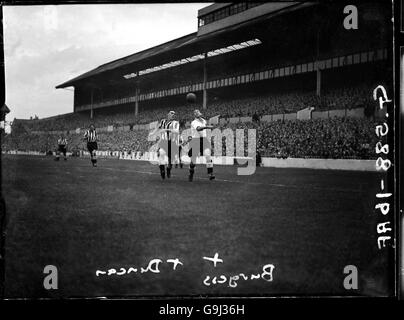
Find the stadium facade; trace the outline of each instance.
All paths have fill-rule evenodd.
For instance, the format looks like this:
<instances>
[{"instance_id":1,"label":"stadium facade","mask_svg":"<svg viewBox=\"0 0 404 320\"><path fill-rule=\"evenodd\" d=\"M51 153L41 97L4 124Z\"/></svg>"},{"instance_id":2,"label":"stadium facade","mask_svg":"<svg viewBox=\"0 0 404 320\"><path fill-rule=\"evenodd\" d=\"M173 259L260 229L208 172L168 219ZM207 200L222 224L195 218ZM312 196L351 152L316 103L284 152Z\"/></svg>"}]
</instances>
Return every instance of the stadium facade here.
<instances>
[{"instance_id":1,"label":"stadium facade","mask_svg":"<svg viewBox=\"0 0 404 320\"><path fill-rule=\"evenodd\" d=\"M74 113L88 113L91 118L96 113L132 112L136 115L155 106L184 104L184 95L189 92L195 92L202 107L209 108L210 101L254 95L270 92L301 90L314 90L319 97L327 88L343 84L348 86L363 83L381 83L387 86L392 85L380 75L387 75L391 67L392 51L391 47L392 39L389 17L390 7L389 3L373 2L356 4L359 14L359 29L346 31L343 24L345 3L329 5L316 3L282 2L278 3L223 3L210 5L198 11L198 28L196 32L154 47L105 64L57 86L56 88L74 87Z\"/></svg>"}]
</instances>

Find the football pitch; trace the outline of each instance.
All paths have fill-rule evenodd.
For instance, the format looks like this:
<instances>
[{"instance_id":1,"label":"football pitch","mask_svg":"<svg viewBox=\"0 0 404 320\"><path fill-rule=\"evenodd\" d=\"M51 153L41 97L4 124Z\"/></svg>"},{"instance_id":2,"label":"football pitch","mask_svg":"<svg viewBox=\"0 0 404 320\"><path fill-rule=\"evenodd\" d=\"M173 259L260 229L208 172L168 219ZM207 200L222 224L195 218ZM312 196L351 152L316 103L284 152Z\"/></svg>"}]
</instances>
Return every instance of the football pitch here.
<instances>
[{"instance_id":1,"label":"football pitch","mask_svg":"<svg viewBox=\"0 0 404 320\"><path fill-rule=\"evenodd\" d=\"M2 160L2 186L7 209L6 248L6 275L5 292L7 297L101 297L167 295L173 296L262 295L322 295L326 294L349 295L386 295L388 284L384 282L387 259L378 255L376 225L374 216L375 195L379 187L378 173L299 169L258 168L252 176L237 176L237 166L215 166L216 181L208 181L205 166L197 166L194 181L187 181L188 169L173 169L172 178L161 181L157 167L147 162L110 159L99 159L99 167L92 168L89 159L77 158L55 162L52 157L3 155ZM356 265L359 277L359 288L356 292L348 291L343 286L345 265ZM45 290L43 286L45 265L58 267L58 290ZM215 267L211 260L217 252L218 261ZM275 268L269 276L270 264Z\"/></svg>"}]
</instances>

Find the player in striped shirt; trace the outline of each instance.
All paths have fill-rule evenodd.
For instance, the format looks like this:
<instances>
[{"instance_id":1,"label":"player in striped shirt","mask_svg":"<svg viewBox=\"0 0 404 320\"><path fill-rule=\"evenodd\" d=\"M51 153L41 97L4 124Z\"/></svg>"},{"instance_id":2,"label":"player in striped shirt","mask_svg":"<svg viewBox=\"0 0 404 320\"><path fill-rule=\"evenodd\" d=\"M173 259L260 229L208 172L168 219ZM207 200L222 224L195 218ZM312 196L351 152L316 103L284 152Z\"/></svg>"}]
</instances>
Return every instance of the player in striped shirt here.
<instances>
[{"instance_id":1,"label":"player in striped shirt","mask_svg":"<svg viewBox=\"0 0 404 320\"><path fill-rule=\"evenodd\" d=\"M158 148L157 150L159 166L161 177L164 181L166 175L169 179L171 175L172 163L176 156L178 156L179 144L179 122L175 118L175 112L171 110L168 114L166 119L162 119L159 123L156 129L151 132L148 136L152 137L157 135L160 139L158 143Z\"/></svg>"},{"instance_id":2,"label":"player in striped shirt","mask_svg":"<svg viewBox=\"0 0 404 320\"><path fill-rule=\"evenodd\" d=\"M60 157L60 153L62 153L66 162L67 158L67 154L66 156L67 150L67 144L68 144L67 140L62 133L57 142L58 146L58 148L56 152L56 156L55 159L57 161L59 161Z\"/></svg>"},{"instance_id":3,"label":"player in striped shirt","mask_svg":"<svg viewBox=\"0 0 404 320\"><path fill-rule=\"evenodd\" d=\"M98 137L95 128L95 127L92 123L89 128L90 129L86 131L84 135L84 140L87 141L87 148L90 154L91 161L93 166L97 167L96 149L97 151L98 149L98 143L97 145Z\"/></svg>"}]
</instances>

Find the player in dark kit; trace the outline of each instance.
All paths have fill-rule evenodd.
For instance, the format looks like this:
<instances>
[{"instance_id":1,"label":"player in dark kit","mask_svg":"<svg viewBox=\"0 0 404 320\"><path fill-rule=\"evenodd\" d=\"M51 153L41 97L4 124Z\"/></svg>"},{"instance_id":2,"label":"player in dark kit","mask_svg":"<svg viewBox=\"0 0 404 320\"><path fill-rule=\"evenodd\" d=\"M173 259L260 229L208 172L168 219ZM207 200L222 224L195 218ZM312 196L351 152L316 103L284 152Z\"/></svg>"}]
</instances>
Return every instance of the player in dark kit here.
<instances>
[{"instance_id":1,"label":"player in dark kit","mask_svg":"<svg viewBox=\"0 0 404 320\"><path fill-rule=\"evenodd\" d=\"M84 140L87 141L87 148L90 154L91 161L93 166L97 167L96 149L97 151L98 149L98 143L97 145L98 137L95 128L93 124L91 124L89 128L90 129L86 131L84 135Z\"/></svg>"},{"instance_id":2,"label":"player in dark kit","mask_svg":"<svg viewBox=\"0 0 404 320\"><path fill-rule=\"evenodd\" d=\"M62 153L66 162L67 158L67 154L66 156L67 150L67 144L68 144L67 140L64 136L63 133L58 140L57 142L58 144L58 148L56 152L56 156L55 159L57 161L59 161L60 157L60 153Z\"/></svg>"},{"instance_id":3,"label":"player in dark kit","mask_svg":"<svg viewBox=\"0 0 404 320\"><path fill-rule=\"evenodd\" d=\"M172 161L178 156L179 146L179 122L175 120L175 112L171 110L168 114L166 119L162 119L159 123L155 130L152 131L149 135L149 139L154 136L158 135L160 139L158 143L158 150L157 148L158 159L161 177L164 180L166 176L169 178L171 177Z\"/></svg>"}]
</instances>

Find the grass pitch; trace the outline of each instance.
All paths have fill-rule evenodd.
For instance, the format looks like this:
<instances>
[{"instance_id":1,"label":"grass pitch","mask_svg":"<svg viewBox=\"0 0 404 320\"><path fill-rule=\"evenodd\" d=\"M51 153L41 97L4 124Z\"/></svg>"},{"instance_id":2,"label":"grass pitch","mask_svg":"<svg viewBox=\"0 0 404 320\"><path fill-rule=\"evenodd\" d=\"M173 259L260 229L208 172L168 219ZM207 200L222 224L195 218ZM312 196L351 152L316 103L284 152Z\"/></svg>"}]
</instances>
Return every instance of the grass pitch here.
<instances>
[{"instance_id":1,"label":"grass pitch","mask_svg":"<svg viewBox=\"0 0 404 320\"><path fill-rule=\"evenodd\" d=\"M171 180L161 181L157 167L146 162L100 159L98 168L92 168L89 159L71 158L67 161L54 162L51 157L19 156L4 155L2 160L3 188L7 212L6 259L6 276L5 291L7 297L48 297L184 295L375 295L391 295L386 276L387 258L378 251L376 240L376 222L374 216L375 195L379 187L377 173L320 170L259 168L253 176L237 176L235 166L215 166L216 181L208 181L205 167L197 166L194 182L187 182L188 169L174 169ZM356 265L359 273L359 288L356 292L345 290L343 269L347 265ZM43 285L45 265L58 267L58 290L45 290ZM263 265L274 264L273 280L253 279L244 280L240 273L247 277L261 273ZM161 259L158 273L140 271L154 259ZM97 270L130 270L139 269L129 274L96 275ZM202 257L213 257L217 252L223 261L215 266ZM176 258L183 263L175 269L166 260ZM229 278L236 275L240 278L232 286L229 286ZM225 283L212 283L214 276Z\"/></svg>"}]
</instances>

